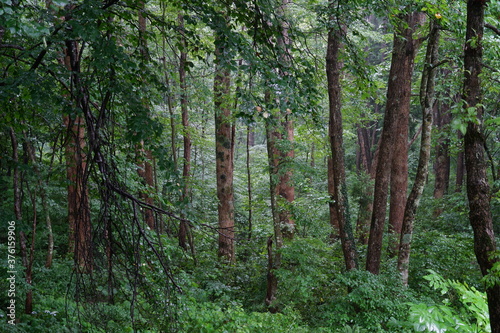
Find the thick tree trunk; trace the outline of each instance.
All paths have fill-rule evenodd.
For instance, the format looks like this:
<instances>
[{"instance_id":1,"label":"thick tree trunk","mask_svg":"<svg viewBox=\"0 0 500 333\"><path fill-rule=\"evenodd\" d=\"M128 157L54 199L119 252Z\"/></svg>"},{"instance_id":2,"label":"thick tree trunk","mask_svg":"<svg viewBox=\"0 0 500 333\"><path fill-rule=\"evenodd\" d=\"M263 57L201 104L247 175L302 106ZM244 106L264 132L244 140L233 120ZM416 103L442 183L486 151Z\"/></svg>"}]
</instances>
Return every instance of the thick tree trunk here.
<instances>
[{"instance_id":1,"label":"thick tree trunk","mask_svg":"<svg viewBox=\"0 0 500 333\"><path fill-rule=\"evenodd\" d=\"M343 133L341 107L341 97L340 74L343 65L339 60L339 52L342 46L341 40L345 27L329 30L326 59L326 72L328 84L329 106L329 134L332 153L332 164L334 189L333 196L340 237L345 261L346 269L351 270L357 268L357 256L352 227L349 214L349 209L345 176L345 172L343 142Z\"/></svg>"},{"instance_id":2,"label":"thick tree trunk","mask_svg":"<svg viewBox=\"0 0 500 333\"><path fill-rule=\"evenodd\" d=\"M379 273L382 250L382 245L386 212L386 206L392 166L394 155L399 153L394 150L397 140L403 140L397 134L398 118L407 119L411 95L411 79L413 71L414 60L419 44L413 37L414 30L420 22L422 14L416 12L404 15L400 25L394 35L394 40L387 94L387 102L382 135L380 143L375 182L373 207L366 265L366 269L375 275ZM403 138L406 145L408 138ZM397 204L395 201L390 204Z\"/></svg>"},{"instance_id":3,"label":"thick tree trunk","mask_svg":"<svg viewBox=\"0 0 500 333\"><path fill-rule=\"evenodd\" d=\"M484 110L482 104L482 98L480 77L482 70L482 41L484 26L484 10L486 1L476 0L468 0L467 5L467 24L464 57L464 85L463 98L465 102L464 113L468 114L471 107L475 110L478 122L470 121L467 126L467 131L464 137L465 161L467 176L467 193L469 204L469 219L474 232L474 249L482 274L486 275L493 266L497 259L490 257L497 249L495 239L490 202L490 189L487 177L487 167L484 148L484 138L480 126ZM489 286L486 290L491 328L492 333L500 333L500 284L493 287Z\"/></svg>"},{"instance_id":4,"label":"thick tree trunk","mask_svg":"<svg viewBox=\"0 0 500 333\"><path fill-rule=\"evenodd\" d=\"M409 263L412 237L415 217L428 175L428 167L430 158L431 146L431 139L433 115L433 110L435 102L434 92L436 67L440 34L440 27L437 23L433 21L430 26L430 32L428 40L424 70L423 69L420 91L420 102L422 109L422 122L421 141L418 165L414 183L405 207L401 234L400 238L399 253L397 266L402 276L403 284L408 286L408 281Z\"/></svg>"},{"instance_id":5,"label":"thick tree trunk","mask_svg":"<svg viewBox=\"0 0 500 333\"><path fill-rule=\"evenodd\" d=\"M235 261L235 256L234 235L235 237L233 174L233 153L232 116L230 104L230 71L224 66L225 46L225 38L219 35L216 38L216 51L214 89L215 121L216 161L217 194L218 200L219 244L218 255L230 261Z\"/></svg>"}]
</instances>

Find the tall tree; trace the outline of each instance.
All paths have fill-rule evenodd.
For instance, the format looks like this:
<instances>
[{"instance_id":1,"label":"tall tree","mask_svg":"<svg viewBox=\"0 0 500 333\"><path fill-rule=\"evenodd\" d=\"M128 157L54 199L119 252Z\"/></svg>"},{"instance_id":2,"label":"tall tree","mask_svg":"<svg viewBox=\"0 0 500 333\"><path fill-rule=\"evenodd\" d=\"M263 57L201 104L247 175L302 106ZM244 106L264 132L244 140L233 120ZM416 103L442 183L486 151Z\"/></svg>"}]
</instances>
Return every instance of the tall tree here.
<instances>
[{"instance_id":1,"label":"tall tree","mask_svg":"<svg viewBox=\"0 0 500 333\"><path fill-rule=\"evenodd\" d=\"M434 191L433 195L435 199L442 199L447 192L449 187L450 169L450 165L451 161L449 151L449 137L445 134L447 128L451 121L450 103L442 101L444 102L438 102L435 108L434 119L435 126L440 134L437 139L436 156L435 155L434 170L435 176ZM436 207L433 214L436 217L442 213L442 209L440 207Z\"/></svg>"},{"instance_id":2,"label":"tall tree","mask_svg":"<svg viewBox=\"0 0 500 333\"><path fill-rule=\"evenodd\" d=\"M423 70L420 89L420 103L422 110L422 121L421 140L418 165L414 183L411 191L406 202L402 226L402 231L400 236L398 261L397 265L398 269L401 273L404 286L408 284L408 278L410 251L415 217L428 175L428 167L430 158L431 146L431 137L433 117L433 111L435 102L434 91L440 32L441 28L436 20L431 20L424 68Z\"/></svg>"},{"instance_id":3,"label":"tall tree","mask_svg":"<svg viewBox=\"0 0 500 333\"><path fill-rule=\"evenodd\" d=\"M413 60L409 60L412 62L407 69L406 86L407 93L400 99L398 114L394 128L395 134L394 140L392 148L394 152L392 155L390 181L390 200L388 224L388 228L389 234L393 236L389 244L388 251L391 257L397 255L398 244L403 222L407 196L408 184L408 152L409 146L408 142L411 90L411 81L413 70ZM413 53L412 57L414 58L421 42L422 41L414 37L413 32L419 25L424 18L424 14L419 12L413 12L408 23L410 26L410 32L403 37L409 39L406 43L407 50L405 52ZM398 96L392 96L392 98L398 98Z\"/></svg>"},{"instance_id":4,"label":"tall tree","mask_svg":"<svg viewBox=\"0 0 500 333\"><path fill-rule=\"evenodd\" d=\"M234 142L232 127L232 117L230 97L230 75L228 53L229 46L227 38L222 31L216 31L215 44L215 60L214 95L215 117L216 171L218 207L219 239L218 255L230 261L235 261L235 238L233 171L234 156L233 152Z\"/></svg>"},{"instance_id":5,"label":"tall tree","mask_svg":"<svg viewBox=\"0 0 500 333\"><path fill-rule=\"evenodd\" d=\"M153 199L149 193L154 192L154 180L153 163L154 163L152 151L146 147L143 138L136 147L137 151L136 152L138 160L138 174L142 179L144 183L144 187L140 193L141 198L150 205L153 205ZM137 2L139 9L138 13L139 35L139 48L142 62L147 63L149 60L149 54L146 36L147 30L147 22L144 14L145 10L145 2L141 0ZM152 209L144 209L144 218L146 223L152 230L156 228L155 219ZM147 111L149 109L149 101L145 98L143 98L143 104Z\"/></svg>"},{"instance_id":6,"label":"tall tree","mask_svg":"<svg viewBox=\"0 0 500 333\"><path fill-rule=\"evenodd\" d=\"M345 26L337 24L337 20L332 20L334 25L328 33L328 40L326 58L326 72L328 84L329 106L329 135L332 154L332 161L331 165L333 177L333 195L335 214L338 221L339 232L344 256L345 265L347 270L357 269L357 257L352 226L350 220L345 171L343 140L343 132L341 108L341 97L340 74L343 65L339 58L339 52L341 48L341 43L342 35L345 34Z\"/></svg>"},{"instance_id":7,"label":"tall tree","mask_svg":"<svg viewBox=\"0 0 500 333\"><path fill-rule=\"evenodd\" d=\"M487 165L485 157L484 138L481 127L484 108L482 101L481 80L483 49L482 43L484 28L484 12L487 1L481 0L467 0L467 23L464 56L464 82L463 93L464 107L463 111L467 124L467 130L464 136L465 162L467 177L467 195L469 203L469 218L474 234L474 249L482 274L486 276L498 259L491 256L497 250L490 204L490 189L487 174ZM486 286L486 291L488 303L491 333L500 333L500 284Z\"/></svg>"},{"instance_id":8,"label":"tall tree","mask_svg":"<svg viewBox=\"0 0 500 333\"><path fill-rule=\"evenodd\" d=\"M394 155L403 154L407 151L405 147L401 152L395 150L397 141L403 141L406 146L409 138L397 136L405 133L399 132L397 126L407 126L406 122L408 118L411 94L411 81L415 57L420 41L413 38L413 33L420 23L422 16L421 12L411 12L399 16L395 29L392 55L387 92L387 99L383 130L380 143L376 173L371 223L366 265L367 270L375 274L379 273L382 249L388 191L388 187L391 179L391 170L394 159ZM397 158L398 164L403 162L406 156ZM391 205L400 204L393 201ZM400 117L404 121L398 121ZM406 190L404 196L406 197Z\"/></svg>"},{"instance_id":9,"label":"tall tree","mask_svg":"<svg viewBox=\"0 0 500 333\"><path fill-rule=\"evenodd\" d=\"M184 183L181 199L186 205L189 199L190 187L191 157L191 137L189 121L188 99L186 78L187 56L187 45L184 28L184 19L182 14L178 14L179 27L181 31L179 59L179 74L180 96L181 113L183 132L183 170L182 175ZM187 241L190 233L188 223L181 219L179 227L179 245L185 249L187 249ZM192 241L190 246L193 246Z\"/></svg>"},{"instance_id":10,"label":"tall tree","mask_svg":"<svg viewBox=\"0 0 500 333\"><path fill-rule=\"evenodd\" d=\"M292 217L289 204L293 202L295 197L295 189L292 183L292 176L291 161L294 156L293 144L294 136L294 131L291 111L288 107L287 92L287 81L289 77L289 69L291 65L291 54L290 48L291 40L289 36L289 24L285 15L290 0L282 0L276 13L279 20L279 29L277 33L278 73L282 86L277 87L280 91L272 92L267 90L265 94L265 101L267 105L271 105L271 96L275 93L275 106L277 106L277 112L272 112L272 116L266 120L266 132L268 159L270 174L270 194L274 233L274 252L273 247L273 238L269 237L267 245L268 257L267 289L265 303L269 306L270 311L278 310L273 304L277 298L278 286L278 279L275 271L281 267L281 250L284 239L293 239L295 231L295 222Z\"/></svg>"}]
</instances>

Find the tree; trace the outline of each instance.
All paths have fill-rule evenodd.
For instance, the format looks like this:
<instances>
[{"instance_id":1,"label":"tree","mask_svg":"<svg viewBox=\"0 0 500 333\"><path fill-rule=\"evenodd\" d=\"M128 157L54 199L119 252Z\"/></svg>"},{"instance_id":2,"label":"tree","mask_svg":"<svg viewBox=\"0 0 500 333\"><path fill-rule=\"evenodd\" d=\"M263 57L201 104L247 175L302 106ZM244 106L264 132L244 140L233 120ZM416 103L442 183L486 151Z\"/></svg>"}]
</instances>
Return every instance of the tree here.
<instances>
[{"instance_id":1,"label":"tree","mask_svg":"<svg viewBox=\"0 0 500 333\"><path fill-rule=\"evenodd\" d=\"M411 93L411 80L414 64L414 60L420 41L413 38L413 33L420 23L423 13L413 12L401 15L395 28L391 65L387 93L387 101L382 135L380 140L373 201L373 208L367 254L366 269L374 274L379 274L385 220L388 191L388 187L391 180L391 174L392 164L395 159L395 155L402 154L404 157L397 156L397 163L400 167L405 168L404 163L406 148L401 146L402 151L395 151L396 142L403 141L406 146L408 137L403 135L406 131L399 132L397 126L407 127ZM394 201L390 205L402 204ZM402 197L406 198L406 188Z\"/></svg>"},{"instance_id":2,"label":"tree","mask_svg":"<svg viewBox=\"0 0 500 333\"><path fill-rule=\"evenodd\" d=\"M186 77L187 57L187 43L184 35L184 20L182 14L178 15L179 26L181 30L179 60L179 83L181 92L180 97L181 112L183 131L183 170L182 174L184 185L181 197L181 199L185 204L189 200L190 186L191 158L191 138L189 120L188 102ZM185 249L187 249L187 244L186 242L189 236L189 225L184 221L180 221L179 230L179 245ZM189 246L193 247L192 241Z\"/></svg>"},{"instance_id":3,"label":"tree","mask_svg":"<svg viewBox=\"0 0 500 333\"><path fill-rule=\"evenodd\" d=\"M484 147L484 138L482 133L481 120L485 109L482 103L481 80L483 47L482 43L484 28L484 12L487 1L477 0L467 0L467 23L464 56L464 85L462 98L464 102L463 116L467 123L467 130L464 136L465 163L467 178L466 182L469 205L469 218L474 234L474 251L483 276L488 274L490 270L499 259L492 256L497 249L490 203L490 189L488 181ZM486 291L487 297L491 329L492 333L500 333L500 284L488 285Z\"/></svg>"},{"instance_id":4,"label":"tree","mask_svg":"<svg viewBox=\"0 0 500 333\"><path fill-rule=\"evenodd\" d=\"M433 20L430 23L428 42L425 63L422 75L420 90L420 103L422 110L422 124L420 149L418 165L414 183L411 191L406 202L399 245L399 252L397 266L402 276L403 284L408 286L408 279L410 252L415 217L428 175L428 166L430 158L431 148L431 137L433 117L433 112L435 104L434 90L436 73L439 41L441 27L437 21Z\"/></svg>"},{"instance_id":5,"label":"tree","mask_svg":"<svg viewBox=\"0 0 500 333\"><path fill-rule=\"evenodd\" d=\"M339 59L339 52L341 48L341 39L344 34L346 29L343 25L337 26L336 20L332 20L333 26L328 33L328 40L326 58L326 71L328 84L329 106L329 135L332 154L332 161L331 165L333 176L333 195L335 214L338 221L339 232L344 256L344 259L347 270L357 269L357 255L354 240L353 230L350 219L345 174L343 139L343 132L341 108L341 100L340 73L343 65Z\"/></svg>"},{"instance_id":6,"label":"tree","mask_svg":"<svg viewBox=\"0 0 500 333\"><path fill-rule=\"evenodd\" d=\"M219 233L219 243L218 254L231 262L235 260L235 233L234 211L233 164L234 156L233 152L234 146L234 140L232 128L232 116L230 98L230 71L228 68L229 59L227 53L229 47L227 38L221 31L216 31L215 46L215 57L214 97L215 115L216 169L217 186Z\"/></svg>"}]
</instances>

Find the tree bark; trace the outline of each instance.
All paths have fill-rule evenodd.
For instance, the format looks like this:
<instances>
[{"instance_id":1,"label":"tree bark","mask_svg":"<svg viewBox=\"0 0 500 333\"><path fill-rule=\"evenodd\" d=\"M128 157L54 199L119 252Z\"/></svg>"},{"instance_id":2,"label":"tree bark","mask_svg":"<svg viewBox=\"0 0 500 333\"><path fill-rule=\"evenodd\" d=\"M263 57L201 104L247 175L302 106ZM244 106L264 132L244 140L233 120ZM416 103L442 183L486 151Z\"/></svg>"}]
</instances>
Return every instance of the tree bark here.
<instances>
[{"instance_id":1,"label":"tree bark","mask_svg":"<svg viewBox=\"0 0 500 333\"><path fill-rule=\"evenodd\" d=\"M345 173L343 142L343 132L341 108L341 97L340 74L343 65L339 60L339 52L342 46L341 40L342 36L345 32L345 26L332 28L328 34L328 39L326 59L326 72L328 84L329 106L329 134L332 153L332 162L334 190L333 195L335 211L338 222L339 231L346 269L351 270L357 268L357 255L354 241L354 237L349 214L349 209Z\"/></svg>"},{"instance_id":2,"label":"tree bark","mask_svg":"<svg viewBox=\"0 0 500 333\"><path fill-rule=\"evenodd\" d=\"M188 101L186 81L186 69L187 63L186 40L184 34L184 23L182 14L178 14L178 19L179 25L182 34L180 42L181 46L179 61L179 81L181 94L180 95L181 114L183 130L183 177L184 185L181 199L186 205L189 201L190 187L191 153L191 138L189 120ZM189 226L186 222L182 220L179 226L179 232L178 236L179 240L179 245L185 249L187 249L187 243L190 233ZM191 247L193 247L192 242L189 242Z\"/></svg>"},{"instance_id":3,"label":"tree bark","mask_svg":"<svg viewBox=\"0 0 500 333\"><path fill-rule=\"evenodd\" d=\"M215 118L216 163L217 191L218 203L219 242L218 255L230 261L235 261L235 254L234 237L235 235L233 173L233 151L232 114L230 104L230 72L224 62L228 60L225 55L226 41L224 37L217 33L215 44L215 52L216 56L215 65L214 92Z\"/></svg>"},{"instance_id":4,"label":"tree bark","mask_svg":"<svg viewBox=\"0 0 500 333\"><path fill-rule=\"evenodd\" d=\"M434 167L435 179L433 195L435 199L441 199L448 192L450 172L450 168L449 141L447 137L440 136L437 140L436 156L435 158ZM451 113L449 112L450 106L449 104L437 103L435 110L435 122L438 133L443 133L451 121ZM442 214L442 208L436 207L433 213L434 218Z\"/></svg>"},{"instance_id":5,"label":"tree bark","mask_svg":"<svg viewBox=\"0 0 500 333\"><path fill-rule=\"evenodd\" d=\"M406 202L399 245L399 253L397 266L402 276L403 285L408 286L408 281L409 263L412 237L415 217L428 175L428 167L430 158L431 146L431 139L433 116L433 110L435 102L434 92L436 67L440 34L440 27L437 22L431 21L424 69L422 75L420 91L420 102L422 110L422 122L421 141L418 165L414 183L409 196Z\"/></svg>"},{"instance_id":6,"label":"tree bark","mask_svg":"<svg viewBox=\"0 0 500 333\"><path fill-rule=\"evenodd\" d=\"M474 251L483 276L487 274L498 259L490 257L497 249L495 239L490 202L490 189L487 177L487 167L484 148L484 138L480 125L484 110L482 104L482 97L480 77L482 70L482 40L484 28L484 13L486 1L478 0L467 0L467 23L464 56L464 83L463 98L465 102L464 107L464 113L468 114L471 107L475 110L477 121L469 121L467 125L467 131L464 136L465 162L467 177L467 193L469 204L469 219L474 232ZM488 303L491 333L500 333L500 285L496 284L495 286L487 286L486 291Z\"/></svg>"},{"instance_id":7,"label":"tree bark","mask_svg":"<svg viewBox=\"0 0 500 333\"><path fill-rule=\"evenodd\" d=\"M404 69L406 76L404 84L405 93L401 97L399 105L398 116L396 117L394 142L392 148L394 151L391 164L390 187L390 203L388 225L389 223L388 231L390 236L388 250L388 255L392 257L396 256L399 245L399 240L401 233L407 197L408 185L408 153L409 121L411 98L411 81L413 70L413 62L421 42L413 36L413 32L425 17L423 13L415 12L410 15L408 22L410 29L405 35L407 39L404 53L411 53L412 59L408 59L408 66ZM392 98L398 98L398 96L392 96Z\"/></svg>"},{"instance_id":8,"label":"tree bark","mask_svg":"<svg viewBox=\"0 0 500 333\"><path fill-rule=\"evenodd\" d=\"M152 153L150 149L146 147L142 139L140 143L137 147L138 163L138 174L143 180L145 189L140 192L140 196L144 201L150 205L154 205L154 199L148 194L154 192L155 187L154 184L154 175L152 163L154 163ZM147 30L147 24L145 16L143 14L145 7L144 1L140 0L139 2L138 22L139 26L139 48L143 62L147 62L149 59L149 55L147 41L145 37L145 34ZM151 230L156 230L155 217L152 210L146 208L143 212L145 222ZM149 109L148 101L144 97L143 104Z\"/></svg>"},{"instance_id":9,"label":"tree bark","mask_svg":"<svg viewBox=\"0 0 500 333\"><path fill-rule=\"evenodd\" d=\"M250 162L251 162L250 149L252 142L251 132L253 133L252 129L250 125L247 126L246 145L246 160L247 182L248 204L248 240L251 240L252 236L253 222L253 203L252 188Z\"/></svg>"},{"instance_id":10,"label":"tree bark","mask_svg":"<svg viewBox=\"0 0 500 333\"><path fill-rule=\"evenodd\" d=\"M463 151L459 151L457 156L456 171L455 188L455 192L458 193L462 192L463 185L465 173L465 160L464 153ZM458 135L458 139L463 142L463 136L461 132L460 132L456 135Z\"/></svg>"},{"instance_id":11,"label":"tree bark","mask_svg":"<svg viewBox=\"0 0 500 333\"><path fill-rule=\"evenodd\" d=\"M413 71L415 55L419 45L419 41L413 39L413 31L421 21L422 13L414 12L403 16L394 36L394 41L387 93L387 101L382 136L380 140L380 144L375 182L373 208L367 254L366 269L373 274L379 274L381 257L388 191L391 175L392 164L394 160L394 155L400 153L394 151L397 140L402 140L396 127L400 124L398 118L407 119L409 110L411 94L411 79ZM407 136L403 141L407 145ZM392 205L399 204L393 201ZM399 158L398 163L403 159Z\"/></svg>"},{"instance_id":12,"label":"tree bark","mask_svg":"<svg viewBox=\"0 0 500 333\"><path fill-rule=\"evenodd\" d=\"M68 190L68 216L70 232L69 248L71 252L74 252L74 260L78 267L84 272L90 272L93 268L92 239L92 231L90 215L90 209L87 184L88 180L87 159L85 152L85 121L83 117L79 115L64 115L64 123L69 137L65 149L67 172L67 177L69 181ZM75 91L75 104L81 111L85 108L89 108L89 102L80 81L80 53L77 42L72 40L66 40L66 55L64 61L66 67L71 73L72 85Z\"/></svg>"},{"instance_id":13,"label":"tree bark","mask_svg":"<svg viewBox=\"0 0 500 333\"><path fill-rule=\"evenodd\" d=\"M337 216L337 211L335 203L335 190L334 169L332 157L328 157L327 164L327 169L328 193L330 198L329 203L329 214L330 224L333 230L331 236L332 239L337 239L340 237L339 226L339 220Z\"/></svg>"}]
</instances>

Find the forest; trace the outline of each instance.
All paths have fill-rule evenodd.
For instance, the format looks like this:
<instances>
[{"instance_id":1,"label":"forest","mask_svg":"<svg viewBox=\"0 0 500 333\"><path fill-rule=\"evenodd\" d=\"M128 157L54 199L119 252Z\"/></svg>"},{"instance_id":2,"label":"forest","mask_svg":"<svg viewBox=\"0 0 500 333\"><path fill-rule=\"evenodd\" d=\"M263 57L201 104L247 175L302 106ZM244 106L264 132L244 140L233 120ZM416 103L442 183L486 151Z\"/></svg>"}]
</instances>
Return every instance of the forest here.
<instances>
[{"instance_id":1,"label":"forest","mask_svg":"<svg viewBox=\"0 0 500 333\"><path fill-rule=\"evenodd\" d=\"M484 0L251 0L0 0L0 332L259 332L500 332L500 125L500 2Z\"/></svg>"}]
</instances>

